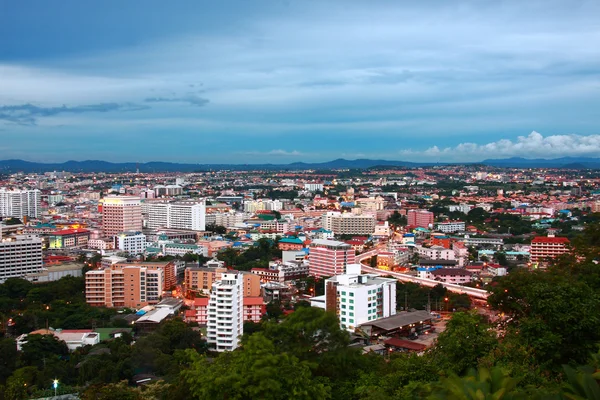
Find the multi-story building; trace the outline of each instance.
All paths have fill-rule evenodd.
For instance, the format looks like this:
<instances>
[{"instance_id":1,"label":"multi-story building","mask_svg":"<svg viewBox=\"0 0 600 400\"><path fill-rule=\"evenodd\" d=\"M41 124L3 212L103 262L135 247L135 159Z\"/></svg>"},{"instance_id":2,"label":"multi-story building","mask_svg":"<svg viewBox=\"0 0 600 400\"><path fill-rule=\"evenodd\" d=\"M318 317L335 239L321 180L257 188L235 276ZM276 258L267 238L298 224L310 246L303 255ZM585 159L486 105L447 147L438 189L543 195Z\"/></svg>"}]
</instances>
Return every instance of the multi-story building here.
<instances>
[{"instance_id":1,"label":"multi-story building","mask_svg":"<svg viewBox=\"0 0 600 400\"><path fill-rule=\"evenodd\" d=\"M281 282L281 283L304 278L308 276L309 272L309 268L307 263L300 261L289 261L282 263L274 263L267 268L252 268L251 272L260 277L261 282Z\"/></svg>"},{"instance_id":2,"label":"multi-story building","mask_svg":"<svg viewBox=\"0 0 600 400\"><path fill-rule=\"evenodd\" d=\"M115 236L114 237L114 248L127 252L134 255L144 253L148 245L146 237L142 232L137 232L132 231L128 232L123 232Z\"/></svg>"},{"instance_id":3,"label":"multi-story building","mask_svg":"<svg viewBox=\"0 0 600 400\"><path fill-rule=\"evenodd\" d=\"M407 224L410 226L416 227L429 228L433 226L434 220L434 215L432 212L425 210L418 210L412 209L407 211Z\"/></svg>"},{"instance_id":4,"label":"multi-story building","mask_svg":"<svg viewBox=\"0 0 600 400\"><path fill-rule=\"evenodd\" d=\"M361 274L361 264L348 265L348 273L332 277L325 281L324 305L326 310L335 312L339 318L341 328L353 332L357 326L363 323L391 316L396 314L396 279L382 278L374 274Z\"/></svg>"},{"instance_id":5,"label":"multi-story building","mask_svg":"<svg viewBox=\"0 0 600 400\"><path fill-rule=\"evenodd\" d=\"M570 241L564 237L556 237L552 235L548 235L547 237L534 237L531 243L530 259L532 263L538 263L548 259L556 257L569 251L569 245Z\"/></svg>"},{"instance_id":6,"label":"multi-story building","mask_svg":"<svg viewBox=\"0 0 600 400\"><path fill-rule=\"evenodd\" d=\"M169 256L182 256L189 253L203 256L208 258L208 249L206 246L202 246L194 244L178 243L166 243L162 245L163 254Z\"/></svg>"},{"instance_id":7,"label":"multi-story building","mask_svg":"<svg viewBox=\"0 0 600 400\"><path fill-rule=\"evenodd\" d=\"M88 244L90 237L90 231L86 229L69 229L52 232L49 236L49 248L53 249L86 248Z\"/></svg>"},{"instance_id":8,"label":"multi-story building","mask_svg":"<svg viewBox=\"0 0 600 400\"><path fill-rule=\"evenodd\" d=\"M375 229L376 221L374 217L370 215L358 215L350 213L328 212L322 216L322 227L325 229L330 230L337 235L345 234L352 235L369 235L374 233Z\"/></svg>"},{"instance_id":9,"label":"multi-story building","mask_svg":"<svg viewBox=\"0 0 600 400\"><path fill-rule=\"evenodd\" d=\"M318 183L313 182L309 183L305 183L304 185L304 189L308 191L315 192L317 191L322 192L324 188L323 184L322 183Z\"/></svg>"},{"instance_id":10,"label":"multi-story building","mask_svg":"<svg viewBox=\"0 0 600 400\"><path fill-rule=\"evenodd\" d=\"M427 273L427 278L436 280L441 282L455 284L463 284L471 282L472 272L466 270L462 268L439 268L437 269L433 269Z\"/></svg>"},{"instance_id":11,"label":"multi-story building","mask_svg":"<svg viewBox=\"0 0 600 400\"><path fill-rule=\"evenodd\" d=\"M110 236L116 235L122 232L133 231L142 231L142 218L140 198L132 196L108 196L103 199L101 206L102 214L102 223L103 235Z\"/></svg>"},{"instance_id":12,"label":"multi-story building","mask_svg":"<svg viewBox=\"0 0 600 400\"><path fill-rule=\"evenodd\" d=\"M7 278L24 277L30 274L34 274L42 272L43 266L42 241L39 237L31 235L18 235L10 237L2 237L0 243L0 283L3 283Z\"/></svg>"},{"instance_id":13,"label":"multi-story building","mask_svg":"<svg viewBox=\"0 0 600 400\"><path fill-rule=\"evenodd\" d=\"M191 203L185 202L163 203L150 203L144 206L144 210L147 211L147 227L153 229L167 228L174 229L182 229L200 231L205 231L205 216L206 210L205 201Z\"/></svg>"},{"instance_id":14,"label":"multi-story building","mask_svg":"<svg viewBox=\"0 0 600 400\"><path fill-rule=\"evenodd\" d=\"M235 350L239 345L243 331L243 278L242 274L236 273L223 273L220 280L213 283L208 307L207 336L207 343L219 352Z\"/></svg>"},{"instance_id":15,"label":"multi-story building","mask_svg":"<svg viewBox=\"0 0 600 400\"><path fill-rule=\"evenodd\" d=\"M316 239L310 244L309 263L309 274L318 278L323 277L328 277L345 273L346 265L355 263L355 252L351 245L342 242L331 240Z\"/></svg>"},{"instance_id":16,"label":"multi-story building","mask_svg":"<svg viewBox=\"0 0 600 400\"><path fill-rule=\"evenodd\" d=\"M455 254L454 250L445 248L441 246L434 246L430 247L416 246L416 249L419 255L426 258L434 260L455 260Z\"/></svg>"},{"instance_id":17,"label":"multi-story building","mask_svg":"<svg viewBox=\"0 0 600 400\"><path fill-rule=\"evenodd\" d=\"M136 308L158 303L164 291L168 290L176 284L176 265L172 262L124 263L117 262L101 269L89 271L85 274L86 288L86 302L93 306L120 307L127 307Z\"/></svg>"},{"instance_id":18,"label":"multi-story building","mask_svg":"<svg viewBox=\"0 0 600 400\"><path fill-rule=\"evenodd\" d=\"M364 211L376 212L384 209L385 202L382 196L375 196L377 197L359 198L356 201L356 205Z\"/></svg>"},{"instance_id":19,"label":"multi-story building","mask_svg":"<svg viewBox=\"0 0 600 400\"><path fill-rule=\"evenodd\" d=\"M108 268L97 270L88 271L85 276L86 292L86 302L92 306L115 307L124 307L137 308L152 304L157 304L164 290L163 281L163 269L149 269L141 266L127 265L115 266Z\"/></svg>"},{"instance_id":20,"label":"multi-story building","mask_svg":"<svg viewBox=\"0 0 600 400\"><path fill-rule=\"evenodd\" d=\"M244 322L249 321L256 323L259 323L266 312L266 305L262 297L258 296L259 297L243 297L243 318ZM208 324L208 318L209 298L207 297L193 299L190 309L185 312L185 318L186 322L195 322L203 326Z\"/></svg>"},{"instance_id":21,"label":"multi-story building","mask_svg":"<svg viewBox=\"0 0 600 400\"><path fill-rule=\"evenodd\" d=\"M279 200L261 199L263 200L248 200L244 201L243 208L245 212L254 213L258 211L268 210L269 211L279 211L283 209L283 203Z\"/></svg>"},{"instance_id":22,"label":"multi-story building","mask_svg":"<svg viewBox=\"0 0 600 400\"><path fill-rule=\"evenodd\" d=\"M214 283L221 279L222 274L230 271L223 267L192 267L190 268L186 268L184 274L184 285L186 292L193 292L206 294L210 292ZM241 283L241 289L245 297L255 297L260 296L261 291L260 284L260 277L249 272L239 272Z\"/></svg>"},{"instance_id":23,"label":"multi-story building","mask_svg":"<svg viewBox=\"0 0 600 400\"><path fill-rule=\"evenodd\" d=\"M465 231L465 222L461 221L447 221L445 222L441 222L436 224L436 230L446 233L463 232Z\"/></svg>"},{"instance_id":24,"label":"multi-story building","mask_svg":"<svg viewBox=\"0 0 600 400\"><path fill-rule=\"evenodd\" d=\"M24 217L39 218L41 211L41 195L40 191L36 189L32 190L8 190L5 188L0 188L0 217L9 217L22 218Z\"/></svg>"}]
</instances>

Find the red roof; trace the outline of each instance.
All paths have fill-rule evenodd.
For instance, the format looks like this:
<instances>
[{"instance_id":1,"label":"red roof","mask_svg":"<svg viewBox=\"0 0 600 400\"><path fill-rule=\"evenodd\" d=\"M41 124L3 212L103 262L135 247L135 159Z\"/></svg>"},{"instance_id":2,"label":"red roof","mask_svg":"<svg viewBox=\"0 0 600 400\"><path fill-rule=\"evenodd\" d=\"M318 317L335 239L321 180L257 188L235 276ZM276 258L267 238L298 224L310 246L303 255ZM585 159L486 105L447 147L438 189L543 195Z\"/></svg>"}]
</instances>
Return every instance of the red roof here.
<instances>
[{"instance_id":1,"label":"red roof","mask_svg":"<svg viewBox=\"0 0 600 400\"><path fill-rule=\"evenodd\" d=\"M63 235L80 234L89 233L90 231L86 229L68 229L66 230L62 230L53 232L52 235Z\"/></svg>"},{"instance_id":2,"label":"red roof","mask_svg":"<svg viewBox=\"0 0 600 400\"><path fill-rule=\"evenodd\" d=\"M263 305L265 304L263 298L261 297L245 297L244 296L243 301L244 306L259 305Z\"/></svg>"},{"instance_id":3,"label":"red roof","mask_svg":"<svg viewBox=\"0 0 600 400\"><path fill-rule=\"evenodd\" d=\"M570 243L570 242L567 238L563 237L549 237L541 236L539 237L535 237L532 241L532 243Z\"/></svg>"},{"instance_id":4,"label":"red roof","mask_svg":"<svg viewBox=\"0 0 600 400\"><path fill-rule=\"evenodd\" d=\"M209 298L195 298L194 301L193 305L197 307L200 306L208 306L209 300Z\"/></svg>"},{"instance_id":5,"label":"red roof","mask_svg":"<svg viewBox=\"0 0 600 400\"><path fill-rule=\"evenodd\" d=\"M390 338L384 342L386 345L394 347L417 351L422 351L426 349L427 348L425 345L418 343L406 340L395 338Z\"/></svg>"}]
</instances>

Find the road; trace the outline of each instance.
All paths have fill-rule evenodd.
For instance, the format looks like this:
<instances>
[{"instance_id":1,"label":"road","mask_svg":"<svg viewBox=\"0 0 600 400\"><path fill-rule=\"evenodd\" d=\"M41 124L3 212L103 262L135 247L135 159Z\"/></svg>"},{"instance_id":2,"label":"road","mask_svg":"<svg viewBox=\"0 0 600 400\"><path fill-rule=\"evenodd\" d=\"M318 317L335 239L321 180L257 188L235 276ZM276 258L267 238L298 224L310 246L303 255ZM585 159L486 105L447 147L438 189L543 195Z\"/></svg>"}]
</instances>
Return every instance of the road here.
<instances>
[{"instance_id":1,"label":"road","mask_svg":"<svg viewBox=\"0 0 600 400\"><path fill-rule=\"evenodd\" d=\"M382 275L391 276L403 282L413 282L423 286L432 287L440 284L448 290L454 293L466 294L472 297L486 300L490 293L485 290L467 287L456 284L445 283L426 278L421 278L406 274L389 271L384 271L361 264L363 272L372 273ZM376 249L370 252L362 254L358 257L365 255L374 251L376 254ZM372 255L367 256L371 257Z\"/></svg>"}]
</instances>

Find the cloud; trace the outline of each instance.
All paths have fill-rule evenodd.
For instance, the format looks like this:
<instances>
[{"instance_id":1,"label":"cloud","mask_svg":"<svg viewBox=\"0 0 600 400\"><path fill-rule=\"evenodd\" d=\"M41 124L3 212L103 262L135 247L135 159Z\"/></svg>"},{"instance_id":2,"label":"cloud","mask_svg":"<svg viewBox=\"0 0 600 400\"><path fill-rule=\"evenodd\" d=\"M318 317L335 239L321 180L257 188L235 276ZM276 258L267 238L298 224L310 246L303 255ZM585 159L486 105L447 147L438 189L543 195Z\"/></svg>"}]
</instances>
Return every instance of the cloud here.
<instances>
[{"instance_id":1,"label":"cloud","mask_svg":"<svg viewBox=\"0 0 600 400\"><path fill-rule=\"evenodd\" d=\"M181 97L149 97L144 100L145 102L154 103L188 103L194 106L204 106L208 104L209 100L193 94L189 94Z\"/></svg>"},{"instance_id":2,"label":"cloud","mask_svg":"<svg viewBox=\"0 0 600 400\"><path fill-rule=\"evenodd\" d=\"M67 113L73 114L92 113L104 113L114 111L137 111L150 108L142 105L130 104L108 103L101 103L95 104L75 106L70 107L65 105L58 107L42 107L31 104L9 105L0 106L0 120L2 120L20 125L35 125L39 117L47 117Z\"/></svg>"},{"instance_id":3,"label":"cloud","mask_svg":"<svg viewBox=\"0 0 600 400\"><path fill-rule=\"evenodd\" d=\"M526 158L551 158L572 156L597 157L600 153L600 135L577 135L573 134L563 135L550 135L545 137L539 133L534 131L527 136L520 136L515 140L504 139L484 144L479 144L467 142L459 144L453 147L443 147L433 146L422 151L415 151L411 149L399 151L400 155L412 159L423 157L439 159L441 161L479 161L489 158L521 157Z\"/></svg>"},{"instance_id":4,"label":"cloud","mask_svg":"<svg viewBox=\"0 0 600 400\"><path fill-rule=\"evenodd\" d=\"M281 149L275 149L267 152L254 151L250 151L240 152L241 154L253 156L269 156L282 157L299 156L303 156L307 154L300 152L296 150L288 151Z\"/></svg>"}]
</instances>

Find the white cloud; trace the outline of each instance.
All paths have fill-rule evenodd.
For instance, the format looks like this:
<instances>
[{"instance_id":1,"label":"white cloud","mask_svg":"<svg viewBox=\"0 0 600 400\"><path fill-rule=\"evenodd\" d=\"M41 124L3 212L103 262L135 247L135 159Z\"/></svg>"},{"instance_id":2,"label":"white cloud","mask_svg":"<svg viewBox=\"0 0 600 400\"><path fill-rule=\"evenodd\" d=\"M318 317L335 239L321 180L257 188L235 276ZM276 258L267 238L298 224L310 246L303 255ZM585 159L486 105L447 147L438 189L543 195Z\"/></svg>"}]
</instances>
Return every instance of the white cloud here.
<instances>
[{"instance_id":1,"label":"white cloud","mask_svg":"<svg viewBox=\"0 0 600 400\"><path fill-rule=\"evenodd\" d=\"M600 135L577 135L573 134L563 135L550 135L545 137L534 130L529 136L520 136L514 141L504 139L484 144L480 144L465 142L452 147L441 148L434 146L422 151L415 151L411 149L399 151L401 156L411 159L417 159L422 156L442 161L479 161L490 158L520 157L527 158L554 158L570 156L598 157L600 153Z\"/></svg>"},{"instance_id":2,"label":"white cloud","mask_svg":"<svg viewBox=\"0 0 600 400\"><path fill-rule=\"evenodd\" d=\"M267 152L251 151L245 152L241 152L241 154L253 156L267 156L282 157L299 156L303 156L307 154L300 152L296 150L288 151L281 149L274 149Z\"/></svg>"}]
</instances>

